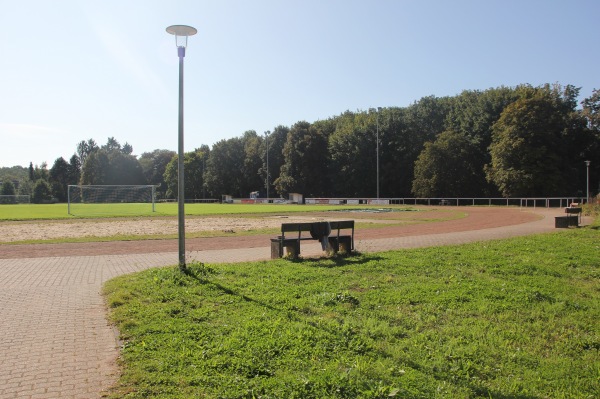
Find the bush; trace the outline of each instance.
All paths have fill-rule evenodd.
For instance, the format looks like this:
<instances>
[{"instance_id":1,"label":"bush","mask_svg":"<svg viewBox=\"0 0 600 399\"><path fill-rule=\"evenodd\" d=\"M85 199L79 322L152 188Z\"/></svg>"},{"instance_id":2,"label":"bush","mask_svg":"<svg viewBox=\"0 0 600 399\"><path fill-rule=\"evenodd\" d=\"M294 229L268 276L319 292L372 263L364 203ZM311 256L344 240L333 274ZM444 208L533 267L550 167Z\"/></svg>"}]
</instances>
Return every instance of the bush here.
<instances>
[{"instance_id":1,"label":"bush","mask_svg":"<svg viewBox=\"0 0 600 399\"><path fill-rule=\"evenodd\" d=\"M16 193L14 184L9 180L10 181L5 181L2 185L1 189L0 190L0 195L15 195Z\"/></svg>"},{"instance_id":2,"label":"bush","mask_svg":"<svg viewBox=\"0 0 600 399\"><path fill-rule=\"evenodd\" d=\"M48 182L44 180L40 179L35 182L33 189L32 200L33 203L41 204L39 203L48 203L51 199L51 188Z\"/></svg>"},{"instance_id":3,"label":"bush","mask_svg":"<svg viewBox=\"0 0 600 399\"><path fill-rule=\"evenodd\" d=\"M590 203L583 205L583 213L586 215L592 216L597 219L600 215L600 194L597 195L597 196L590 201Z\"/></svg>"}]
</instances>

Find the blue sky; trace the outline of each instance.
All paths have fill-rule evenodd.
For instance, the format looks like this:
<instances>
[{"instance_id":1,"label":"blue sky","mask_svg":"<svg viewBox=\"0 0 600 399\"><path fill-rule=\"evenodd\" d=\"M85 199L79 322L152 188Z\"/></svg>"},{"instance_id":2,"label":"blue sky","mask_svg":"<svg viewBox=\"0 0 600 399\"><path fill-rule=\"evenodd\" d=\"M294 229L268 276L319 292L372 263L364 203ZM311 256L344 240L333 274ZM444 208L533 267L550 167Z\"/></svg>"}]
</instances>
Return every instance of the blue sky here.
<instances>
[{"instance_id":1,"label":"blue sky","mask_svg":"<svg viewBox=\"0 0 600 399\"><path fill-rule=\"evenodd\" d=\"M280 124L290 126L302 119L311 122L337 115L347 110L355 111L380 106L407 106L425 96L453 96L464 90L482 90L503 85L558 83L581 87L581 100L599 87L600 0L289 0L166 0L160 1L146 0L0 0L0 167L47 162L50 168L57 157L71 158L79 141L91 138L103 145L109 136L131 144L136 155L156 149L177 149L178 60L174 37L164 31L168 25L183 24L197 28L198 34L189 39L185 63L185 151L256 130L260 135Z\"/></svg>"}]
</instances>

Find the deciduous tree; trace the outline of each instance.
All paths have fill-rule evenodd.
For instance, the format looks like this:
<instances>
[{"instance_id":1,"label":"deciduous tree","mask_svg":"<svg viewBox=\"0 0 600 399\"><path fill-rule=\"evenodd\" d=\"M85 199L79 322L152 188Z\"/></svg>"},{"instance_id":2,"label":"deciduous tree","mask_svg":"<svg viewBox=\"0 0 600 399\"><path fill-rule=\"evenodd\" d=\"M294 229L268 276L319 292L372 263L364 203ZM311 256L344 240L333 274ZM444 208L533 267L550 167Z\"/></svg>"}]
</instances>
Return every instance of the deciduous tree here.
<instances>
[{"instance_id":1,"label":"deciduous tree","mask_svg":"<svg viewBox=\"0 0 600 399\"><path fill-rule=\"evenodd\" d=\"M156 192L158 197L165 197L168 188L164 177L167 166L176 154L176 152L174 151L163 149L157 149L151 152L146 152L141 155L139 161L143 171L143 173L148 184L152 184L156 186Z\"/></svg>"},{"instance_id":2,"label":"deciduous tree","mask_svg":"<svg viewBox=\"0 0 600 399\"><path fill-rule=\"evenodd\" d=\"M69 182L69 165L64 158L61 157L56 159L52 167L49 172L49 181L52 195L60 202L66 202L67 198L67 189Z\"/></svg>"},{"instance_id":3,"label":"deciduous tree","mask_svg":"<svg viewBox=\"0 0 600 399\"><path fill-rule=\"evenodd\" d=\"M12 181L8 180L7 180L2 183L2 185L0 189L0 195L8 195L13 196L11 195L16 195L16 192L15 187Z\"/></svg>"},{"instance_id":4,"label":"deciduous tree","mask_svg":"<svg viewBox=\"0 0 600 399\"><path fill-rule=\"evenodd\" d=\"M535 90L530 98L522 98L507 106L499 119L493 126L492 143L490 147L491 163L486 168L487 179L497 185L503 196L559 196L572 194L570 180L577 173L571 158L575 156L573 143L581 132L575 121L577 116L574 112L576 93L570 88L562 93L555 87L546 87Z\"/></svg>"},{"instance_id":5,"label":"deciduous tree","mask_svg":"<svg viewBox=\"0 0 600 399\"><path fill-rule=\"evenodd\" d=\"M279 193L286 194L294 192L301 193L306 197L326 196L330 188L329 178L328 136L330 132L327 125L323 123L317 123L313 124L303 121L295 124L290 130L283 151L285 161L281 168L280 176L275 180L275 187Z\"/></svg>"},{"instance_id":6,"label":"deciduous tree","mask_svg":"<svg viewBox=\"0 0 600 399\"><path fill-rule=\"evenodd\" d=\"M463 134L450 131L446 131L439 135L435 141L426 143L424 148L416 161L412 191L416 197L462 197L475 196L480 190L485 181L478 168L480 152L476 144Z\"/></svg>"}]
</instances>

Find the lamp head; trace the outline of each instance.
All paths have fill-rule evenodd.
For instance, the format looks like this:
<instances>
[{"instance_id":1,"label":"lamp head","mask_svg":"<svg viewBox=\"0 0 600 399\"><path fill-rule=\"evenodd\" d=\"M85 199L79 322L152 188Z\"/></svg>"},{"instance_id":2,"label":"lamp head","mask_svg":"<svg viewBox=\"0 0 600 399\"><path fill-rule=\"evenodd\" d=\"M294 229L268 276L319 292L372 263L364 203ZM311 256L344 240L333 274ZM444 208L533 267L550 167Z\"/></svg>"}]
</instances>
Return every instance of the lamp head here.
<instances>
[{"instance_id":1,"label":"lamp head","mask_svg":"<svg viewBox=\"0 0 600 399\"><path fill-rule=\"evenodd\" d=\"M182 25L173 25L166 28L167 32L175 36L176 42L176 46L179 48L183 47L184 49L187 45L187 38L196 34L198 30L190 26Z\"/></svg>"},{"instance_id":2,"label":"lamp head","mask_svg":"<svg viewBox=\"0 0 600 399\"><path fill-rule=\"evenodd\" d=\"M587 163L586 164L588 168L589 167L591 162L592 161L587 160L583 162Z\"/></svg>"}]
</instances>

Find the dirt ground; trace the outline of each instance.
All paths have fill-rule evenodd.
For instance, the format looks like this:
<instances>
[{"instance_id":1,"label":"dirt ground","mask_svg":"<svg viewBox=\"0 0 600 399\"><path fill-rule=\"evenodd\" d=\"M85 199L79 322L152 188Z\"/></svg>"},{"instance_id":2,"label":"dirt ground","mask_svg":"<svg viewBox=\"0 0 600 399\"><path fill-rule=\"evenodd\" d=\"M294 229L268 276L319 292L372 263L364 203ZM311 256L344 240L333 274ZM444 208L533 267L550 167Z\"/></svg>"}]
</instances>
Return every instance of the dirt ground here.
<instances>
[{"instance_id":1,"label":"dirt ground","mask_svg":"<svg viewBox=\"0 0 600 399\"><path fill-rule=\"evenodd\" d=\"M126 236L176 234L178 230L178 219L173 217L160 217L162 218L100 219L83 219L72 221L61 221L5 222L0 223L0 242L7 243L29 240L46 240L62 238L101 237L107 237L119 235ZM347 214L336 213L334 216L325 214L282 216L246 217L186 217L186 233L203 232L217 232L230 233L269 229L277 229L283 223L329 220L341 220L340 215L345 220ZM403 218L378 219L360 218L368 223L396 223L401 222ZM450 217L439 212L428 213L428 217ZM413 220L405 218L409 223Z\"/></svg>"},{"instance_id":2,"label":"dirt ground","mask_svg":"<svg viewBox=\"0 0 600 399\"><path fill-rule=\"evenodd\" d=\"M388 212L384 213L358 212L329 212L281 216L223 217L186 217L186 233L209 231L222 233L220 237L202 238L191 238L186 240L186 250L193 251L215 249L267 247L272 234L233 236L237 232L271 228L276 229L284 222L355 219L358 223L370 223L370 228L356 229L355 240L474 230L518 224L534 220L539 217L531 213L514 208L478 207L453 207L445 209L429 210L422 212ZM68 221L0 222L0 243L10 243L25 240L46 240L55 238L104 237L119 235L177 234L177 218L137 218L102 220L98 219ZM151 240L50 244L0 244L0 258L12 258L144 253L151 253L177 251L177 240L173 239Z\"/></svg>"}]
</instances>

